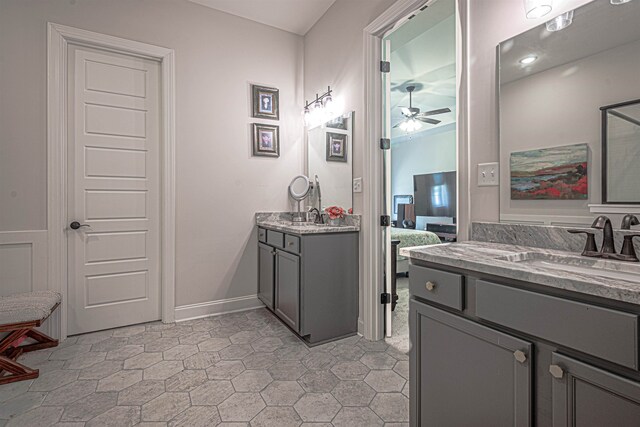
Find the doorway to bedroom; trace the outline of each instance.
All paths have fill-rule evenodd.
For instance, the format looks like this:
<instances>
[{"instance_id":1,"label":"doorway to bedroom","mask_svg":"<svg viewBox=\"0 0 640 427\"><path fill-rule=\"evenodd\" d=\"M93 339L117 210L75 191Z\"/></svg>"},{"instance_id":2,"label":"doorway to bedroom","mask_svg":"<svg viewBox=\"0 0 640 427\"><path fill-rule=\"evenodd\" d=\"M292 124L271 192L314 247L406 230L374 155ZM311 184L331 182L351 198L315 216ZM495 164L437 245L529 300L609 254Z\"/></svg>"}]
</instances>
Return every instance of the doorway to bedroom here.
<instances>
[{"instance_id":1,"label":"doorway to bedroom","mask_svg":"<svg viewBox=\"0 0 640 427\"><path fill-rule=\"evenodd\" d=\"M403 247L431 245L454 241L457 237L457 126L456 21L455 0L436 0L429 3L384 36L382 50L383 58L390 63L389 72L383 75L383 133L391 142L384 155L385 201L392 226L384 228L385 256L385 292L391 296L389 303L383 305L385 312L385 335L388 342L402 351L408 351L409 261L399 253Z\"/></svg>"}]
</instances>

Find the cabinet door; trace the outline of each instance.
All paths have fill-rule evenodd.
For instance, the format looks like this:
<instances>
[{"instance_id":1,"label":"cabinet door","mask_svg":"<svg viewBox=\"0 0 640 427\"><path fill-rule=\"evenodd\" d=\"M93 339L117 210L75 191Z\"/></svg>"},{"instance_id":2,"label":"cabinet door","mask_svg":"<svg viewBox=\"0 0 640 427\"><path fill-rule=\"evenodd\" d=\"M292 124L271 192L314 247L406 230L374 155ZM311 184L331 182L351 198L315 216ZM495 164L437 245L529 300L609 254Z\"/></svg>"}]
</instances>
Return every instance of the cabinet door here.
<instances>
[{"instance_id":1,"label":"cabinet door","mask_svg":"<svg viewBox=\"0 0 640 427\"><path fill-rule=\"evenodd\" d=\"M274 286L275 270L275 249L259 242L258 247L258 262L259 266L258 289L258 296L263 303L269 308L273 310L274 308Z\"/></svg>"},{"instance_id":2,"label":"cabinet door","mask_svg":"<svg viewBox=\"0 0 640 427\"><path fill-rule=\"evenodd\" d=\"M562 355L554 353L552 357L552 364L549 371L552 376L553 427L589 427L596 426L636 427L640 425L640 383L629 380Z\"/></svg>"},{"instance_id":3,"label":"cabinet door","mask_svg":"<svg viewBox=\"0 0 640 427\"><path fill-rule=\"evenodd\" d=\"M278 250L276 251L276 287L274 308L277 315L295 331L299 332L300 283L300 257Z\"/></svg>"},{"instance_id":4,"label":"cabinet door","mask_svg":"<svg viewBox=\"0 0 640 427\"><path fill-rule=\"evenodd\" d=\"M511 427L530 426L532 417L531 400L532 344L411 299L410 304L410 336L411 342L410 365L411 390L411 426L457 427L462 426L507 426Z\"/></svg>"}]
</instances>

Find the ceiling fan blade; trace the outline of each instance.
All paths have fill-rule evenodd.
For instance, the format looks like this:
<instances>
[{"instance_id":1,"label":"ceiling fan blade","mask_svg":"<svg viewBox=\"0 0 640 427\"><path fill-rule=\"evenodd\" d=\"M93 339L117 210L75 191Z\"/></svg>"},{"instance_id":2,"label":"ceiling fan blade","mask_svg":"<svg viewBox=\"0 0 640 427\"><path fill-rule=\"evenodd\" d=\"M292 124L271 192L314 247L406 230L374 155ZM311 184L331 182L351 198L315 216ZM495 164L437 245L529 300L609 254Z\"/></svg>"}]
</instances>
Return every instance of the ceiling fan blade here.
<instances>
[{"instance_id":1,"label":"ceiling fan blade","mask_svg":"<svg viewBox=\"0 0 640 427\"><path fill-rule=\"evenodd\" d=\"M416 119L421 121L424 122L435 125L441 123L441 121L439 120L423 117L417 117Z\"/></svg>"},{"instance_id":2,"label":"ceiling fan blade","mask_svg":"<svg viewBox=\"0 0 640 427\"><path fill-rule=\"evenodd\" d=\"M391 128L397 128L404 122L400 122L398 123Z\"/></svg>"},{"instance_id":3,"label":"ceiling fan blade","mask_svg":"<svg viewBox=\"0 0 640 427\"><path fill-rule=\"evenodd\" d=\"M448 108L441 108L443 109L438 109L425 112L421 113L420 116L426 116L442 114L447 113L452 111Z\"/></svg>"}]
</instances>

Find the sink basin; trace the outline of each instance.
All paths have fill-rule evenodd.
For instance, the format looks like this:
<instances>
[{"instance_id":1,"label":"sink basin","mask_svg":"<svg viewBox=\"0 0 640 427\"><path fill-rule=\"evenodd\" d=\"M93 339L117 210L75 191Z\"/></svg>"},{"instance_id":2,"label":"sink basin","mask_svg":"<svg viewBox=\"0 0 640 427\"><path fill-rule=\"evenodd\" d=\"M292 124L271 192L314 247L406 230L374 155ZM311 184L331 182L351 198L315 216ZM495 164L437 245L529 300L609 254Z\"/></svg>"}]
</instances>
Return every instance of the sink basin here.
<instances>
[{"instance_id":1,"label":"sink basin","mask_svg":"<svg viewBox=\"0 0 640 427\"><path fill-rule=\"evenodd\" d=\"M612 279L640 283L640 264L594 258L579 256L567 256L537 252L523 252L499 257L495 259L517 263L530 265L534 267L563 271L587 275L606 277Z\"/></svg>"}]
</instances>

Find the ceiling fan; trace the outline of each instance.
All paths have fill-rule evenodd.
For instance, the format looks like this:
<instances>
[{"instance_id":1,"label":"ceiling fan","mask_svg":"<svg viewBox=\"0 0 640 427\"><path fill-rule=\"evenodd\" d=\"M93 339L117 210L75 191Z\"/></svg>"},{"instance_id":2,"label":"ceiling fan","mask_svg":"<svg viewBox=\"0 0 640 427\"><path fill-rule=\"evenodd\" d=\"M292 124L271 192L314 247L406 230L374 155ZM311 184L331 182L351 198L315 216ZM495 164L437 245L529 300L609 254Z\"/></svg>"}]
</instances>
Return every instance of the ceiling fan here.
<instances>
[{"instance_id":1,"label":"ceiling fan","mask_svg":"<svg viewBox=\"0 0 640 427\"><path fill-rule=\"evenodd\" d=\"M412 94L416 87L412 85L406 87L406 90L409 94L409 107L400 107L403 115L405 117L404 120L392 127L397 129L398 127L407 132L411 132L421 128L423 125L419 122L423 122L435 125L440 123L442 121L427 117L430 116L451 112L450 108L442 108L421 113L419 108L412 106Z\"/></svg>"}]
</instances>

